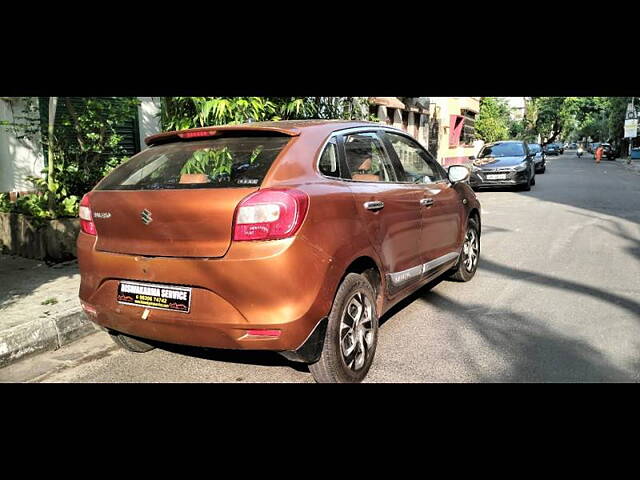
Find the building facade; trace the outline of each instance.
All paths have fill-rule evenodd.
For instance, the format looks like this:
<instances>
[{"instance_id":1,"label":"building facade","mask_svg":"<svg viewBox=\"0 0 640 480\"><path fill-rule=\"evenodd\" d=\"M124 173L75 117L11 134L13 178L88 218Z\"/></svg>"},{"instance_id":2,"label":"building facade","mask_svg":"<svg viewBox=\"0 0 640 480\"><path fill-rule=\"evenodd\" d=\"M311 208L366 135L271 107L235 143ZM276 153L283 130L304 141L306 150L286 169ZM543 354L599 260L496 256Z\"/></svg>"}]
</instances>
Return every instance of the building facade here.
<instances>
[{"instance_id":1,"label":"building facade","mask_svg":"<svg viewBox=\"0 0 640 480\"><path fill-rule=\"evenodd\" d=\"M373 97L369 99L372 105L371 113L375 114L380 122L404 130L417 140L444 166L469 163L470 157L476 155L482 143L475 140L475 117L479 112L481 97Z\"/></svg>"},{"instance_id":2,"label":"building facade","mask_svg":"<svg viewBox=\"0 0 640 480\"><path fill-rule=\"evenodd\" d=\"M482 143L476 140L475 131L475 119L479 112L480 106L480 97L431 97L434 107L433 119L438 122L438 130L439 140L437 154L438 161L444 166L469 163L471 157L477 155Z\"/></svg>"}]
</instances>

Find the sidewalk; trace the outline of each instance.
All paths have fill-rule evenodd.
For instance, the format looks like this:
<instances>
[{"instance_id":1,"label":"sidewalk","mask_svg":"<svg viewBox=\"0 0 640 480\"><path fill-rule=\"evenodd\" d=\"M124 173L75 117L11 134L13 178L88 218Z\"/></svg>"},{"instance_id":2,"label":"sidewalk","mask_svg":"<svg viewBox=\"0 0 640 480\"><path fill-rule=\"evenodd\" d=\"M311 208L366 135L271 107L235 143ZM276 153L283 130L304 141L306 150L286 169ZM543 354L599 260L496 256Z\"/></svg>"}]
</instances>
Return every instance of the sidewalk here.
<instances>
[{"instance_id":1,"label":"sidewalk","mask_svg":"<svg viewBox=\"0 0 640 480\"><path fill-rule=\"evenodd\" d=\"M640 160L636 159L632 159L631 164L627 164L627 159L619 159L619 158L615 160L617 164L637 174L640 174Z\"/></svg>"},{"instance_id":2,"label":"sidewalk","mask_svg":"<svg viewBox=\"0 0 640 480\"><path fill-rule=\"evenodd\" d=\"M6 255L0 255L0 368L14 362L27 355L47 350L54 350L96 330L91 322L86 319L78 301L78 293L80 278L76 260L49 266L44 262Z\"/></svg>"}]
</instances>

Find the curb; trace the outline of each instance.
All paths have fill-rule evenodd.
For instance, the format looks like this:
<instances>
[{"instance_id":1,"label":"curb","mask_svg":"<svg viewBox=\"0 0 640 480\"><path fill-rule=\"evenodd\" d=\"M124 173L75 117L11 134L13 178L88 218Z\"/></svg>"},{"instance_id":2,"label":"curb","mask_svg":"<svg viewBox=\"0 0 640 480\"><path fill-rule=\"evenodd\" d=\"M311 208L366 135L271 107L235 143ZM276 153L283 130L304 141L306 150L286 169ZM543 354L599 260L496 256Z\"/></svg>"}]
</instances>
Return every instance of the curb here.
<instances>
[{"instance_id":1,"label":"curb","mask_svg":"<svg viewBox=\"0 0 640 480\"><path fill-rule=\"evenodd\" d=\"M74 309L56 317L33 320L25 324L19 325L5 331L0 332L0 369L26 356L50 350L55 350L78 339L97 331L92 322L87 319L81 308Z\"/></svg>"}]
</instances>

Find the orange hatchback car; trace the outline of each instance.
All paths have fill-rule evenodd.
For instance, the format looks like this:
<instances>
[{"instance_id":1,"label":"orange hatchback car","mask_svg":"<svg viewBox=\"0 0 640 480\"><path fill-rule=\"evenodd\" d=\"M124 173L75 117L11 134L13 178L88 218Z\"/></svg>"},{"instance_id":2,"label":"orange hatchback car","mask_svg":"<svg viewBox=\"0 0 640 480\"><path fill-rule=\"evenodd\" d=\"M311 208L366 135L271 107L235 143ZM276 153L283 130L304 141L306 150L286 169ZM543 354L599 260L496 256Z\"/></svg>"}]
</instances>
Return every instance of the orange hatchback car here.
<instances>
[{"instance_id":1,"label":"orange hatchback car","mask_svg":"<svg viewBox=\"0 0 640 480\"><path fill-rule=\"evenodd\" d=\"M419 143L401 130L374 123L318 120L255 123L163 133L145 139L149 147L113 171L82 199L80 208L81 230L77 242L81 281L79 296L85 313L123 348L136 352L152 350L154 341L204 347L277 351L292 361L306 362L318 382L357 382L363 380L371 366L377 346L379 317L402 299L443 273L463 282L472 279L479 263L481 223L479 202L467 182L468 168L454 165L445 171Z\"/></svg>"}]
</instances>

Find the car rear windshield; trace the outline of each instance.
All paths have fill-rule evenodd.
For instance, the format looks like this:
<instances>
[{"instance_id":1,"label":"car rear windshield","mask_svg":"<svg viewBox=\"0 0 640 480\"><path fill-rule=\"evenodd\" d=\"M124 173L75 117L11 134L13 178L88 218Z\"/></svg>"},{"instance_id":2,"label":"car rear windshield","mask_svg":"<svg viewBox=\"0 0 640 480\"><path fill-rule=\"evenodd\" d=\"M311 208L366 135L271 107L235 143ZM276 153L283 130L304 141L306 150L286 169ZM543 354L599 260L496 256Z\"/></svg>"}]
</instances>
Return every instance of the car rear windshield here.
<instances>
[{"instance_id":1,"label":"car rear windshield","mask_svg":"<svg viewBox=\"0 0 640 480\"><path fill-rule=\"evenodd\" d=\"M529 144L528 147L531 153L537 153L541 151L541 149L540 145L536 144Z\"/></svg>"},{"instance_id":2,"label":"car rear windshield","mask_svg":"<svg viewBox=\"0 0 640 480\"><path fill-rule=\"evenodd\" d=\"M283 136L241 136L236 135L212 139L175 142L152 147L134 156L127 162L116 169L98 184L95 190L136 190L169 189L220 188L259 186L275 159L291 138Z\"/></svg>"},{"instance_id":3,"label":"car rear windshield","mask_svg":"<svg viewBox=\"0 0 640 480\"><path fill-rule=\"evenodd\" d=\"M478 158L489 157L496 157L519 156L524 156L524 149L522 144L518 143L502 143L484 147L480 153Z\"/></svg>"}]
</instances>

